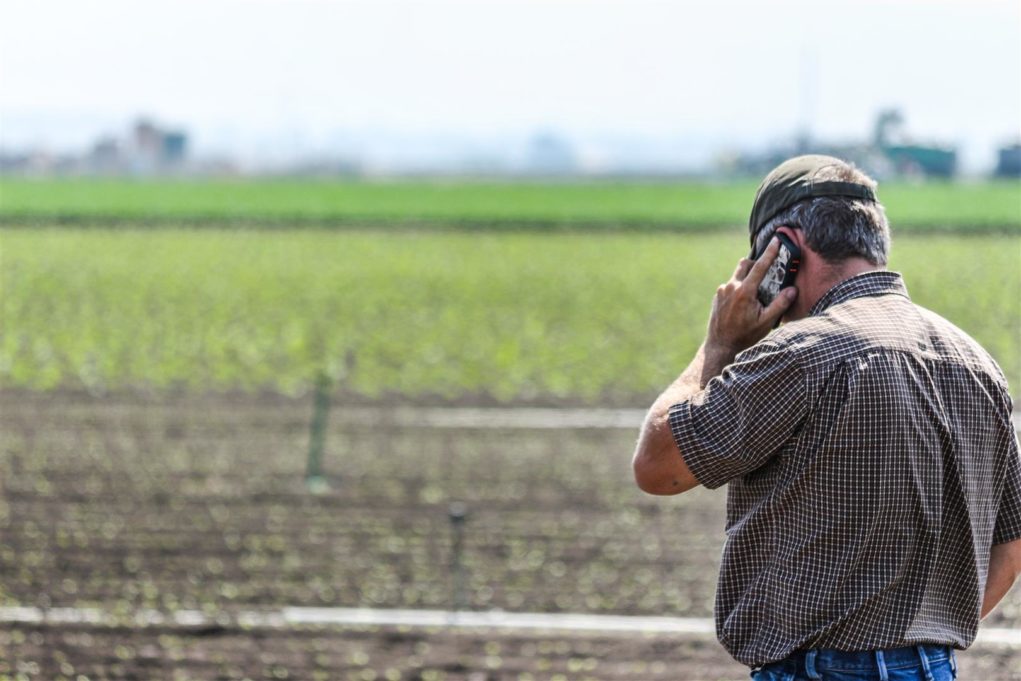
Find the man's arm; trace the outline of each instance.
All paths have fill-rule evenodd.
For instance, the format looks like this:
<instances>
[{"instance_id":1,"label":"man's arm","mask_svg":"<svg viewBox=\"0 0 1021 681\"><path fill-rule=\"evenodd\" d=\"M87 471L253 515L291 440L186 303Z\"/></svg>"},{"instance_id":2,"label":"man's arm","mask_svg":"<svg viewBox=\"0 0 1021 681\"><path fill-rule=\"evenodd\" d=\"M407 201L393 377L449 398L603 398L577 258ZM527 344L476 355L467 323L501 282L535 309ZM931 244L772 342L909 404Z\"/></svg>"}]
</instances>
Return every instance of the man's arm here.
<instances>
[{"instance_id":1,"label":"man's arm","mask_svg":"<svg viewBox=\"0 0 1021 681\"><path fill-rule=\"evenodd\" d=\"M981 610L981 618L985 618L995 607L1009 591L1021 573L1021 539L991 546L989 566Z\"/></svg>"},{"instance_id":2,"label":"man's arm","mask_svg":"<svg viewBox=\"0 0 1021 681\"><path fill-rule=\"evenodd\" d=\"M657 399L649 410L641 431L632 462L636 483L646 493L661 495L670 495L688 491L699 484L685 462L672 435L669 424L669 411L672 406L685 401L702 391L712 378L719 375L739 352L754 344L764 337L793 302L796 296L796 288L787 288L765 309L756 298L757 288L776 256L779 246L775 237L758 261L742 259L730 280L718 288L714 299L706 339L687 368Z\"/></svg>"},{"instance_id":3,"label":"man's arm","mask_svg":"<svg viewBox=\"0 0 1021 681\"><path fill-rule=\"evenodd\" d=\"M676 381L659 396L650 409L643 424L632 462L636 483L645 493L663 495L676 494L690 490L699 484L681 456L670 430L668 419L669 410L672 405L686 400L701 391L700 379L705 362L705 344L703 343L693 360Z\"/></svg>"}]
</instances>

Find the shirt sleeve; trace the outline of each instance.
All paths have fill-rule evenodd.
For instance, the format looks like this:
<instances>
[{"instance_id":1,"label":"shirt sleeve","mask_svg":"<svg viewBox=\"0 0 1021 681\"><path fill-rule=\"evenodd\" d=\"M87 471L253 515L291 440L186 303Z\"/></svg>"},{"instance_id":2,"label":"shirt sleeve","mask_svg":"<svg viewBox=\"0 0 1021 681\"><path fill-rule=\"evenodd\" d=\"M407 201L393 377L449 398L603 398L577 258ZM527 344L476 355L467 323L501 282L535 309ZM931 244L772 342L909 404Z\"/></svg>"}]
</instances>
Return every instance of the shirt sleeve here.
<instances>
[{"instance_id":1,"label":"shirt sleeve","mask_svg":"<svg viewBox=\"0 0 1021 681\"><path fill-rule=\"evenodd\" d=\"M673 436L685 462L697 480L707 488L714 489L765 464L787 439L795 433L807 413L808 400L804 373L798 364L793 349L764 340L738 355L720 376L713 378L702 392L670 408L669 421Z\"/></svg>"},{"instance_id":2,"label":"shirt sleeve","mask_svg":"<svg viewBox=\"0 0 1021 681\"><path fill-rule=\"evenodd\" d=\"M1018 437L1010 420L1011 410L1011 403L1009 396L1005 399L1007 404L1006 465L1003 489L993 535L992 544L1006 543L1021 538L1021 453L1019 453Z\"/></svg>"}]
</instances>

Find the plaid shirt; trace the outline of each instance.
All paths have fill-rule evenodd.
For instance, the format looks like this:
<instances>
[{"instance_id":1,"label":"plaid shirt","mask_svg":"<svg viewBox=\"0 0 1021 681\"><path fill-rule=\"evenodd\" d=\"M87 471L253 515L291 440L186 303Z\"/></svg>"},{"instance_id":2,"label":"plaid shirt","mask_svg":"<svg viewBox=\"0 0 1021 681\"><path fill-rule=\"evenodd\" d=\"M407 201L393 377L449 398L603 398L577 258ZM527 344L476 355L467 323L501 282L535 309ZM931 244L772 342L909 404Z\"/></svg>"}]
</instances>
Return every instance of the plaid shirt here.
<instances>
[{"instance_id":1,"label":"plaid shirt","mask_svg":"<svg viewBox=\"0 0 1021 681\"><path fill-rule=\"evenodd\" d=\"M816 304L807 318L784 325L741 354L702 392L670 409L670 428L687 465L701 483L711 489L728 483L726 533L715 607L717 636L738 661L754 667L783 659L796 650L816 647L853 651L932 643L967 648L976 635L991 545L1021 538L1021 465L1005 378L994 361L975 341L940 316L914 305L897 273L869 272L837 284Z\"/></svg>"}]
</instances>

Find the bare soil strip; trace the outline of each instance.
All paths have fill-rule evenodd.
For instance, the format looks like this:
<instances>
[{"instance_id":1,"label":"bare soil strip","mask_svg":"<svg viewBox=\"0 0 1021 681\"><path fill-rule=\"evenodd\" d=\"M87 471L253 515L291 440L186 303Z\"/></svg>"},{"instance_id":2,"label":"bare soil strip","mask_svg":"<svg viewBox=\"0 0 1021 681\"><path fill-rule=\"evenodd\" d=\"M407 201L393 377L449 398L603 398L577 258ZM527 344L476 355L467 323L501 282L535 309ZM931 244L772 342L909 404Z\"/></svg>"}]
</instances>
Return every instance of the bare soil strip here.
<instances>
[{"instance_id":1,"label":"bare soil strip","mask_svg":"<svg viewBox=\"0 0 1021 681\"><path fill-rule=\"evenodd\" d=\"M366 625L417 628L444 628L594 632L599 633L664 633L713 638L715 634L714 622L709 618L601 615L581 613L531 613L527 612L346 608L288 607L273 610L245 611L215 616L196 610L182 610L171 613L142 608L126 616L95 608L70 608L0 607L0 623L97 626L101 627L122 626L127 623L136 628L155 627L184 630L220 627L227 629L281 629L309 625ZM976 646L1002 646L1021 649L1021 630L1009 628L982 628L975 641Z\"/></svg>"},{"instance_id":2,"label":"bare soil strip","mask_svg":"<svg viewBox=\"0 0 1021 681\"><path fill-rule=\"evenodd\" d=\"M336 425L412 428L473 429L577 430L585 429L638 430L647 412L647 408L594 408L574 406L435 406L400 404L365 405L336 403L330 409L329 420ZM251 395L186 394L182 395L114 394L101 397L72 391L36 392L30 391L0 390L0 406L7 409L72 409L80 411L113 413L118 410L150 406L161 410L189 412L228 409L234 412L248 410L258 413L261 420L281 416L272 412L282 410L288 417L286 426L303 427L310 415L307 397L294 398L271 394ZM1021 433L1021 409L1011 414L1015 429ZM210 419L219 420L214 413Z\"/></svg>"}]
</instances>

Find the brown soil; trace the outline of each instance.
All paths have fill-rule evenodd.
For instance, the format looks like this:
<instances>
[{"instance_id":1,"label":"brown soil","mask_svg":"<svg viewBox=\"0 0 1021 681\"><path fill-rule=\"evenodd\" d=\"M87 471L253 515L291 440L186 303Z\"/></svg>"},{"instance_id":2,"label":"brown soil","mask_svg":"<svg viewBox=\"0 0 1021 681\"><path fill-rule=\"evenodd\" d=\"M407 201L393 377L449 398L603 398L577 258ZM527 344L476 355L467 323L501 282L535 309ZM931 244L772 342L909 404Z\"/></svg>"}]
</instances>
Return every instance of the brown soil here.
<instances>
[{"instance_id":1,"label":"brown soil","mask_svg":"<svg viewBox=\"0 0 1021 681\"><path fill-rule=\"evenodd\" d=\"M460 591L468 608L710 617L723 527L723 494L701 490L669 500L648 497L635 490L628 464L635 433L627 430L496 430L361 426L333 418L323 463L329 491L313 495L304 484L311 401L273 396L196 396L45 394L5 391L0 400L0 605L100 607L113 612L144 608L222 612L281 605L447 608ZM265 632L230 629L200 632L136 630L0 624L0 677L75 678L62 663L91 678L323 678L402 679L621 678L738 679L748 676L716 643L667 637L535 635L339 628ZM1021 652L986 649L964 653L961 667L986 680L1021 678ZM1015 589L988 625L1021 626L1021 589ZM460 557L455 557L456 529L447 512L453 500L467 504Z\"/></svg>"}]
</instances>

